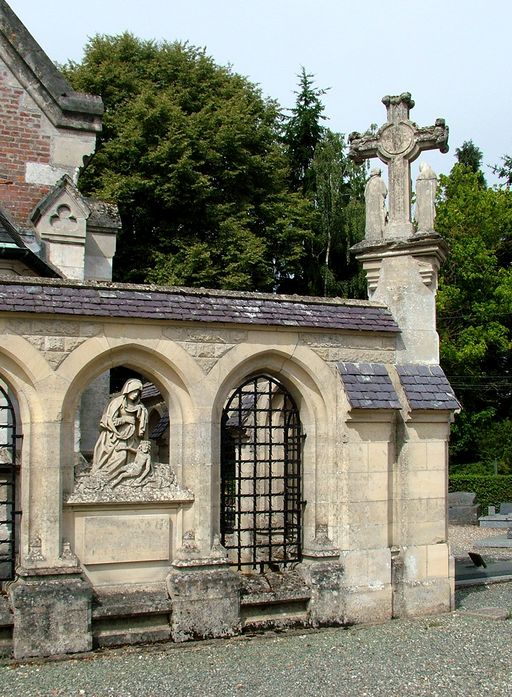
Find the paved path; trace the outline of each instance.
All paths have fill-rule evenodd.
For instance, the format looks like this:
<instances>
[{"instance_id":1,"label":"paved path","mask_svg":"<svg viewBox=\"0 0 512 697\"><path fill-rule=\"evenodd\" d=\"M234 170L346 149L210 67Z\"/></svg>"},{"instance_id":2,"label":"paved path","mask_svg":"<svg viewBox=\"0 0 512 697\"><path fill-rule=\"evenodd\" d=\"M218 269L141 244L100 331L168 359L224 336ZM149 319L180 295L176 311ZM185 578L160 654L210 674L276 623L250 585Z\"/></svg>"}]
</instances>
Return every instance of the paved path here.
<instances>
[{"instance_id":1,"label":"paved path","mask_svg":"<svg viewBox=\"0 0 512 697\"><path fill-rule=\"evenodd\" d=\"M415 620L396 620L370 627L275 633L226 641L205 642L182 645L166 645L105 651L84 657L19 665L8 662L0 666L0 694L4 697L62 697L85 695L89 697L195 697L212 695L226 697L302 697L340 695L351 697L437 697L507 697L512 694L512 620L495 620L477 617L464 613L488 607L498 607L512 610L512 583L502 583L457 591L458 610L452 614Z\"/></svg>"}]
</instances>

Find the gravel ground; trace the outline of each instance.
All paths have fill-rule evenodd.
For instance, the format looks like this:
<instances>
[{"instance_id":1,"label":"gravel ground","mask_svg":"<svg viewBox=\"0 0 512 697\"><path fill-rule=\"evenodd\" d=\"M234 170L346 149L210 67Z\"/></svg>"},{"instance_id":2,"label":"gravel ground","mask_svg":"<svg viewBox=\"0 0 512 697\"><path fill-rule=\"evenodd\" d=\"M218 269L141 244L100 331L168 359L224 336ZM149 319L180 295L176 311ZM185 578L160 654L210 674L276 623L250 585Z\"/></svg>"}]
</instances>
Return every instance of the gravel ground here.
<instances>
[{"instance_id":1,"label":"gravel ground","mask_svg":"<svg viewBox=\"0 0 512 697\"><path fill-rule=\"evenodd\" d=\"M479 553L486 559L495 559L497 560L512 559L512 547L508 548L479 548L474 546L477 540L507 535L507 529L488 528L470 525L468 526L449 526L449 531L448 535L451 546L452 552L456 558L467 558L468 551L474 551ZM512 688L510 693L512 695Z\"/></svg>"},{"instance_id":2,"label":"gravel ground","mask_svg":"<svg viewBox=\"0 0 512 697\"><path fill-rule=\"evenodd\" d=\"M512 611L512 582L463 589L457 592L455 613L414 620L395 620L379 625L341 629L272 632L222 641L202 642L180 645L166 644L101 651L82 657L18 664L7 661L0 665L0 694L4 697L143 697L178 696L269 697L342 695L348 697L437 697L506 697L512 695L512 655L509 650L512 637L512 620L494 620L465 614L478 608L497 607ZM478 528L459 528L450 528L450 538L455 552L465 555L476 537L482 536Z\"/></svg>"}]
</instances>

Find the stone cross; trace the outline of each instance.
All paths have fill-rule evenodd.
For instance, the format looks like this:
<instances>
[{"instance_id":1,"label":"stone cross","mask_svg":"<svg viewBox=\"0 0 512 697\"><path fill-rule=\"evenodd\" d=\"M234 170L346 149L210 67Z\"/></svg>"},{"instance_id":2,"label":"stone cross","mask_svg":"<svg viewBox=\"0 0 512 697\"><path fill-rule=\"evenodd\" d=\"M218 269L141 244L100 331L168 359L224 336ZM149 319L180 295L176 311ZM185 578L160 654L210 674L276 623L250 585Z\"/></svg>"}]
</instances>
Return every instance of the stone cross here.
<instances>
[{"instance_id":1,"label":"stone cross","mask_svg":"<svg viewBox=\"0 0 512 697\"><path fill-rule=\"evenodd\" d=\"M387 110L387 122L376 133L368 132L362 134L354 132L349 135L350 150L349 155L356 163L361 164L364 160L377 157L388 166L389 218L385 233L385 238L409 237L414 231L411 219L411 184L410 165L422 151L436 149L444 153L448 151L448 128L443 119L437 119L434 126L419 127L409 119L409 111L415 106L410 93L404 93L397 96L386 96L382 100Z\"/></svg>"}]
</instances>

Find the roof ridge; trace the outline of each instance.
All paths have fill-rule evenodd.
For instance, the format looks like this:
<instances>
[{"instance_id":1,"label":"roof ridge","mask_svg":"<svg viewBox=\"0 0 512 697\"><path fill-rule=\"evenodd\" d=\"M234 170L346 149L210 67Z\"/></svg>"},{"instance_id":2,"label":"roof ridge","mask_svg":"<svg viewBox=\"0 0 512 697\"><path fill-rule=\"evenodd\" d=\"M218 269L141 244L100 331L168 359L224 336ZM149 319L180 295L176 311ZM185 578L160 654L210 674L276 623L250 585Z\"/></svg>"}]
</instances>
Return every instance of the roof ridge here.
<instances>
[{"instance_id":1,"label":"roof ridge","mask_svg":"<svg viewBox=\"0 0 512 697\"><path fill-rule=\"evenodd\" d=\"M125 291L158 293L171 295L196 296L218 298L262 300L280 303L284 302L305 305L324 305L381 308L388 309L385 304L377 301L336 297L305 296L252 291L213 289L201 287L171 286L151 284L136 284L93 280L81 281L73 279L59 279L24 277L10 278L0 279L0 285L12 284L23 285L45 285L75 288L93 288L124 292Z\"/></svg>"}]
</instances>

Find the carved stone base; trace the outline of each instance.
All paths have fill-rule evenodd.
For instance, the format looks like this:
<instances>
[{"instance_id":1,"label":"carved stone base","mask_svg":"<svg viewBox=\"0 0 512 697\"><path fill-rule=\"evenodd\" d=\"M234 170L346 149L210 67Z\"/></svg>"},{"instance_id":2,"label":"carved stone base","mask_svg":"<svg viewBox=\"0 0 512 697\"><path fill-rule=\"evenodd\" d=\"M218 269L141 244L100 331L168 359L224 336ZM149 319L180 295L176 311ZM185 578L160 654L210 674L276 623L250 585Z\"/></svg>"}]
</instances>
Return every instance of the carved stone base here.
<instances>
[{"instance_id":1,"label":"carved stone base","mask_svg":"<svg viewBox=\"0 0 512 697\"><path fill-rule=\"evenodd\" d=\"M449 579L437 579L428 581L413 583L405 583L395 586L393 594L393 618L406 617L414 617L428 615L432 615L450 612L452 608L451 595L451 585Z\"/></svg>"},{"instance_id":2,"label":"carved stone base","mask_svg":"<svg viewBox=\"0 0 512 697\"><path fill-rule=\"evenodd\" d=\"M9 586L9 595L14 614L14 631L13 638L14 658L21 659L88 651L92 649L91 617L91 587L79 570L73 571L69 569L50 568L46 569L19 570L17 579Z\"/></svg>"},{"instance_id":3,"label":"carved stone base","mask_svg":"<svg viewBox=\"0 0 512 697\"><path fill-rule=\"evenodd\" d=\"M337 559L319 559L313 561L307 560L300 565L299 572L311 591L311 597L309 605L309 621L312 627L324 626L341 625L345 623L344 614L344 603L343 580L344 571L343 566Z\"/></svg>"},{"instance_id":4,"label":"carved stone base","mask_svg":"<svg viewBox=\"0 0 512 697\"><path fill-rule=\"evenodd\" d=\"M175 563L167 578L167 586L172 605L171 626L171 636L176 643L196 639L229 637L241 633L240 606L240 581L238 575L224 564L208 563L207 559L186 564L178 562L179 566Z\"/></svg>"},{"instance_id":5,"label":"carved stone base","mask_svg":"<svg viewBox=\"0 0 512 697\"><path fill-rule=\"evenodd\" d=\"M453 598L453 579L450 575L440 576L428 575L424 578L411 578L409 569L404 560L404 553L401 549L392 560L393 594L393 618L410 617L438 614L451 611L454 605ZM414 554L414 548L409 548L408 552Z\"/></svg>"}]
</instances>

